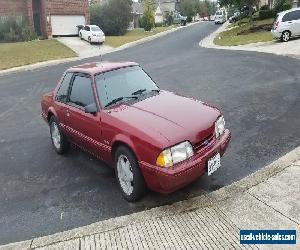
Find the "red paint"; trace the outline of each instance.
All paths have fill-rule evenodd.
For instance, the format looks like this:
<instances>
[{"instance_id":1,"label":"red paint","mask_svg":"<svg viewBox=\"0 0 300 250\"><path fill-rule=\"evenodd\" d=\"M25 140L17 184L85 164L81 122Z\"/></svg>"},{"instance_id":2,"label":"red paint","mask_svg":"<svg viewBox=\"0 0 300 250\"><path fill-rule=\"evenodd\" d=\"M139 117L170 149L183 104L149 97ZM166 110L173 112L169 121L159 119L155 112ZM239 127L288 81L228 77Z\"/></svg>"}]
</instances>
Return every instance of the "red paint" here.
<instances>
[{"instance_id":1,"label":"red paint","mask_svg":"<svg viewBox=\"0 0 300 250\"><path fill-rule=\"evenodd\" d=\"M53 92L44 95L42 99L42 116L46 119L51 112L58 119L61 128L69 140L101 159L113 167L113 161L112 152L119 143L126 144L136 155L147 185L152 190L163 193L170 193L186 185L196 179L204 173L207 166L207 160L218 152L223 156L231 137L230 132L226 129L224 134L217 139L214 134L214 123L221 114L219 110L215 108L196 100L165 91L162 91L158 94L130 105L123 104L117 105L110 109L101 109L98 99L97 104L100 111L96 115L88 114L71 106L55 101L55 95L60 83ZM161 150L187 140L194 146L194 156L169 168L163 168L156 166L156 160ZM71 68L67 72L80 72L90 74L93 80L95 74L128 66L137 65L136 63L112 63L104 62L87 64ZM199 146L203 140L209 138L209 144L203 147ZM93 89L96 97L95 81L93 81ZM68 118L65 113L69 113Z\"/></svg>"}]
</instances>

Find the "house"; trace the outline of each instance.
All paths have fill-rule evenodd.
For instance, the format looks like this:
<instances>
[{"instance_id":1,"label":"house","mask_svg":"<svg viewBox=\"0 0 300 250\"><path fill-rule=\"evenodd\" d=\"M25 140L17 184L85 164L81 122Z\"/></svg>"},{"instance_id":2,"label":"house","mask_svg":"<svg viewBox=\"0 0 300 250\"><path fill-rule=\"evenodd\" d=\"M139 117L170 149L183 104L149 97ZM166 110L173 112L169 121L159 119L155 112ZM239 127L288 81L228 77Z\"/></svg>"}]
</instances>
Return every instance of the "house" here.
<instances>
[{"instance_id":1,"label":"house","mask_svg":"<svg viewBox=\"0 0 300 250\"><path fill-rule=\"evenodd\" d=\"M180 0L156 0L155 3L154 9L155 13L155 23L162 23L164 20L168 12L169 13L180 12ZM139 26L139 21L138 23L139 18L143 15L143 4L139 2L133 2L132 7L132 13L133 19L132 23L134 28L138 28Z\"/></svg>"},{"instance_id":2,"label":"house","mask_svg":"<svg viewBox=\"0 0 300 250\"><path fill-rule=\"evenodd\" d=\"M65 36L78 34L77 25L83 25L89 22L89 0L19 0L0 0L0 14L1 18L13 15L16 17L26 19L30 27L40 36L47 38L54 36Z\"/></svg>"}]
</instances>

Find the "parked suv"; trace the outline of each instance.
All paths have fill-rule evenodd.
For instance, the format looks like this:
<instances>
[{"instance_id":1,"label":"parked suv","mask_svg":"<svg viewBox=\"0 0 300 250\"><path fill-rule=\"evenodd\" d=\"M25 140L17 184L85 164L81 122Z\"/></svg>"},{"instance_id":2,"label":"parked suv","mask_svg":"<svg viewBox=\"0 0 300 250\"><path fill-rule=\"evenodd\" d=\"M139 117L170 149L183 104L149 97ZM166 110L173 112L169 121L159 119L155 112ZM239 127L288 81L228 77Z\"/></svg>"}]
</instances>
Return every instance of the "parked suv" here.
<instances>
[{"instance_id":1,"label":"parked suv","mask_svg":"<svg viewBox=\"0 0 300 250\"><path fill-rule=\"evenodd\" d=\"M278 13L273 24L272 31L271 29L272 34L275 39L280 39L284 42L288 42L292 36L293 37L300 36L300 8L294 8L287 11L282 12Z\"/></svg>"}]
</instances>

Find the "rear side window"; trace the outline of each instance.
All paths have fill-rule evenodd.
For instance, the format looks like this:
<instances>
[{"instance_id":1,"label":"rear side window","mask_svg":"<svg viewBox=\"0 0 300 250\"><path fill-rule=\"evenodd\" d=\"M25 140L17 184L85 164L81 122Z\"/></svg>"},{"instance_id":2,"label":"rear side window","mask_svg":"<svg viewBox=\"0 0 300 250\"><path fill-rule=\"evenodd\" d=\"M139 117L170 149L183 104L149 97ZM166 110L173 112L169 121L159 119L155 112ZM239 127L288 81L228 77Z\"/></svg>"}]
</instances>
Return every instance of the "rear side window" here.
<instances>
[{"instance_id":1,"label":"rear side window","mask_svg":"<svg viewBox=\"0 0 300 250\"><path fill-rule=\"evenodd\" d=\"M91 80L88 76L82 75L76 75L73 82L69 100L69 102L76 105L76 106L83 107L87 106L95 102L92 87Z\"/></svg>"},{"instance_id":2,"label":"rear side window","mask_svg":"<svg viewBox=\"0 0 300 250\"><path fill-rule=\"evenodd\" d=\"M300 20L300 10L298 10L291 12L290 15L290 20Z\"/></svg>"},{"instance_id":3,"label":"rear side window","mask_svg":"<svg viewBox=\"0 0 300 250\"><path fill-rule=\"evenodd\" d=\"M62 102L66 102L67 100L68 92L71 79L73 75L73 73L66 73L62 81L59 89L56 96L56 100Z\"/></svg>"},{"instance_id":4,"label":"rear side window","mask_svg":"<svg viewBox=\"0 0 300 250\"><path fill-rule=\"evenodd\" d=\"M290 14L292 13L288 13L284 15L282 19L282 22L290 21Z\"/></svg>"}]
</instances>

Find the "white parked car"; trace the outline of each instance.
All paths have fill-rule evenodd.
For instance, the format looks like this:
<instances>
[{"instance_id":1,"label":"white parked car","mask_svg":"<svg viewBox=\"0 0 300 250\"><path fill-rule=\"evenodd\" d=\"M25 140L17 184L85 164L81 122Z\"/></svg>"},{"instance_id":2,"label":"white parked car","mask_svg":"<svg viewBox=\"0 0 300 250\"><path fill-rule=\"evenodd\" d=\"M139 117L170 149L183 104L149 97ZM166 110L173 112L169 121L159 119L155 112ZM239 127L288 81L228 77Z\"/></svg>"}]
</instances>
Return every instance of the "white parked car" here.
<instances>
[{"instance_id":1,"label":"white parked car","mask_svg":"<svg viewBox=\"0 0 300 250\"><path fill-rule=\"evenodd\" d=\"M98 26L94 25L86 25L79 31L79 35L82 40L85 40L92 44L93 43L98 43L103 44L105 41L105 35L104 33Z\"/></svg>"},{"instance_id":2,"label":"white parked car","mask_svg":"<svg viewBox=\"0 0 300 250\"><path fill-rule=\"evenodd\" d=\"M280 39L285 42L289 41L291 37L293 37L300 36L300 8L295 8L279 13L278 13L273 24L272 31L271 29L272 34L275 39Z\"/></svg>"},{"instance_id":3,"label":"white parked car","mask_svg":"<svg viewBox=\"0 0 300 250\"><path fill-rule=\"evenodd\" d=\"M215 19L214 17L215 24L222 24L226 22L226 14L224 10L218 10L215 14Z\"/></svg>"}]
</instances>

